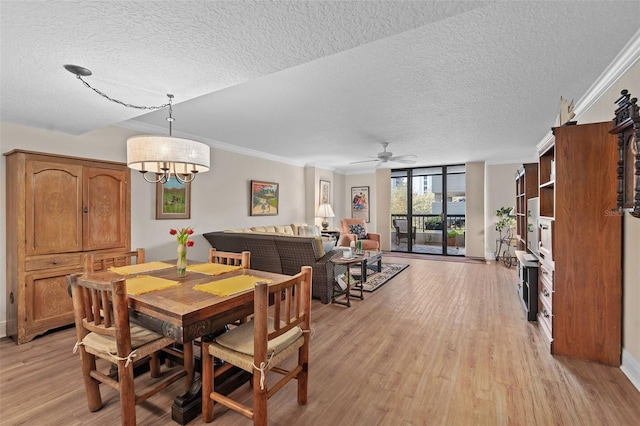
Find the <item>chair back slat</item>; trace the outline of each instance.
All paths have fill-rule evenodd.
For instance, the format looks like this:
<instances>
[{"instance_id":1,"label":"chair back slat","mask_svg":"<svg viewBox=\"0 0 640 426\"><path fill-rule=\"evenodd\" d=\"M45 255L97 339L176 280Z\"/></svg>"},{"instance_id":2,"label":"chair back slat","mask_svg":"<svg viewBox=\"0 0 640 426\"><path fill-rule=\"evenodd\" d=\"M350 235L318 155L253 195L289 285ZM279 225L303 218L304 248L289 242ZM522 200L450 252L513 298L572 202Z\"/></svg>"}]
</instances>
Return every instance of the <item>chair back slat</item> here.
<instances>
[{"instance_id":1,"label":"chair back slat","mask_svg":"<svg viewBox=\"0 0 640 426\"><path fill-rule=\"evenodd\" d=\"M256 322L254 326L254 354L258 354L257 347L260 341L264 341L265 351L267 342L287 332L298 325L304 330L308 330L310 319L311 293L311 281L312 271L311 267L305 266L300 273L293 276L290 280L275 286L261 285L265 283L256 283L254 305L254 318ZM258 314L268 311L267 301L273 293L273 328L266 331L264 340L258 336Z\"/></svg>"},{"instance_id":2,"label":"chair back slat","mask_svg":"<svg viewBox=\"0 0 640 426\"><path fill-rule=\"evenodd\" d=\"M100 295L98 291L94 289L90 290L92 305L92 311L95 325L98 325L102 324L101 307L101 299Z\"/></svg>"},{"instance_id":3,"label":"chair back slat","mask_svg":"<svg viewBox=\"0 0 640 426\"><path fill-rule=\"evenodd\" d=\"M215 263L233 266L239 266L245 269L250 269L250 251L244 251L241 253L219 251L212 247L209 251L208 259L209 263Z\"/></svg>"},{"instance_id":4,"label":"chair back slat","mask_svg":"<svg viewBox=\"0 0 640 426\"><path fill-rule=\"evenodd\" d=\"M119 277L111 281L93 281L80 274L73 274L68 277L68 281L71 286L74 306L74 312L78 337L79 341L90 332L108 336L115 336L119 356L126 356L131 350L129 319L125 277Z\"/></svg>"},{"instance_id":5,"label":"chair back slat","mask_svg":"<svg viewBox=\"0 0 640 426\"><path fill-rule=\"evenodd\" d=\"M145 263L145 248L137 248L136 250L130 251L124 251L100 253L93 253L86 255L85 260L84 271L87 273L108 270L109 267L114 267L125 266L133 264L135 258L135 264Z\"/></svg>"},{"instance_id":6,"label":"chair back slat","mask_svg":"<svg viewBox=\"0 0 640 426\"><path fill-rule=\"evenodd\" d=\"M100 293L102 297L102 305L101 303L104 320L104 326L108 328L112 326L112 323L111 308L108 296L109 296L107 291L101 291Z\"/></svg>"}]
</instances>

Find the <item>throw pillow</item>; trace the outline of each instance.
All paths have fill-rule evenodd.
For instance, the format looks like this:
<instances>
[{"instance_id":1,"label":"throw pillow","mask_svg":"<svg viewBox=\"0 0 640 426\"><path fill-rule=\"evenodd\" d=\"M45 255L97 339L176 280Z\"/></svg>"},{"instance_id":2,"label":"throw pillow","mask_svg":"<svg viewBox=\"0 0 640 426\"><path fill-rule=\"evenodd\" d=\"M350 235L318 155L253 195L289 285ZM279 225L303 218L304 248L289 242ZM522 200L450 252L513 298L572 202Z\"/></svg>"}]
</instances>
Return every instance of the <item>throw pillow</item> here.
<instances>
[{"instance_id":1,"label":"throw pillow","mask_svg":"<svg viewBox=\"0 0 640 426\"><path fill-rule=\"evenodd\" d=\"M355 225L349 225L349 230L351 234L355 234L356 235L358 239L365 239L367 238L367 234L365 229L363 225L357 224Z\"/></svg>"}]
</instances>

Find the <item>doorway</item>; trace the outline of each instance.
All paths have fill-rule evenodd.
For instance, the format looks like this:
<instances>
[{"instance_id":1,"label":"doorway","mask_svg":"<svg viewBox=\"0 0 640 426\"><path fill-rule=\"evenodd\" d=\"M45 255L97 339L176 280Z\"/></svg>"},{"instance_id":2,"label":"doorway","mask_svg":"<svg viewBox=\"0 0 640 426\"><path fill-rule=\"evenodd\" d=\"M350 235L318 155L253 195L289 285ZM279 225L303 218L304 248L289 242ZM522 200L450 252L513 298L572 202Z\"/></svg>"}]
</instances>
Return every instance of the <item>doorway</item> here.
<instances>
[{"instance_id":1,"label":"doorway","mask_svg":"<svg viewBox=\"0 0 640 426\"><path fill-rule=\"evenodd\" d=\"M395 169L391 170L391 250L397 252L457 256L465 256L466 194L465 165L450 165L429 167Z\"/></svg>"}]
</instances>

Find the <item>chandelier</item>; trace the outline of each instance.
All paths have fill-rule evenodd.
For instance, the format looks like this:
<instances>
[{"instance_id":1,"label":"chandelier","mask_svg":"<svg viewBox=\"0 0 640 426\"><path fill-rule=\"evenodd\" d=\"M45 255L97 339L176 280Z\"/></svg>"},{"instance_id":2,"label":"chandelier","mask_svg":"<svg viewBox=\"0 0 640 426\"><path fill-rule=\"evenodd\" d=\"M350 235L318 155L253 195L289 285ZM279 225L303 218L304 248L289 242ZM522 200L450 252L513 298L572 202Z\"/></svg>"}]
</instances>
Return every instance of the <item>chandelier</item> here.
<instances>
[{"instance_id":1,"label":"chandelier","mask_svg":"<svg viewBox=\"0 0 640 426\"><path fill-rule=\"evenodd\" d=\"M172 124L175 120L172 115L172 106L173 94L166 94L169 99L168 103L158 106L139 106L126 103L110 97L99 90L91 86L81 77L92 75L91 70L75 65L64 65L65 69L75 75L84 85L109 101L117 103L126 107L147 110L155 110L168 107L169 115L166 119L169 123L169 136L144 135L131 137L127 139L127 163L128 167L143 174L144 179L150 183L165 183L170 180L172 176L180 182L185 183L193 181L197 173L206 172L210 167L210 147L203 143L188 139L172 137ZM155 178L149 178L150 173L155 174Z\"/></svg>"}]
</instances>

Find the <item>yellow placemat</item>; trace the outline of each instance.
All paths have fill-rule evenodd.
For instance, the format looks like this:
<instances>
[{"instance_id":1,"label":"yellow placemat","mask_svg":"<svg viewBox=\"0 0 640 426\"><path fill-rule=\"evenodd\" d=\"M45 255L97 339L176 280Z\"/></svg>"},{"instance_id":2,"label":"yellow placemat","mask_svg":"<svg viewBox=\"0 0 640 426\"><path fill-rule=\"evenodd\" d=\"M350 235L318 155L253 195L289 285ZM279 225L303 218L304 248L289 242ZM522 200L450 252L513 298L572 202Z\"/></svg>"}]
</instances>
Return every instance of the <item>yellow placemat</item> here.
<instances>
[{"instance_id":1,"label":"yellow placemat","mask_svg":"<svg viewBox=\"0 0 640 426\"><path fill-rule=\"evenodd\" d=\"M175 265L157 261L153 261L155 262L150 262L124 266L118 267L110 267L109 271L122 275L128 275L157 270L169 268L175 266Z\"/></svg>"},{"instance_id":2,"label":"yellow placemat","mask_svg":"<svg viewBox=\"0 0 640 426\"><path fill-rule=\"evenodd\" d=\"M272 280L249 275L240 275L213 282L194 286L194 289L210 293L219 296L227 296L254 288L257 282L265 282L270 283Z\"/></svg>"},{"instance_id":3,"label":"yellow placemat","mask_svg":"<svg viewBox=\"0 0 640 426\"><path fill-rule=\"evenodd\" d=\"M186 270L212 275L218 275L237 270L241 268L240 266L236 266L214 263L201 263L187 266Z\"/></svg>"},{"instance_id":4,"label":"yellow placemat","mask_svg":"<svg viewBox=\"0 0 640 426\"><path fill-rule=\"evenodd\" d=\"M138 275L140 276L129 278L126 281L127 294L138 295L150 292L180 285L179 282L146 275Z\"/></svg>"}]
</instances>

